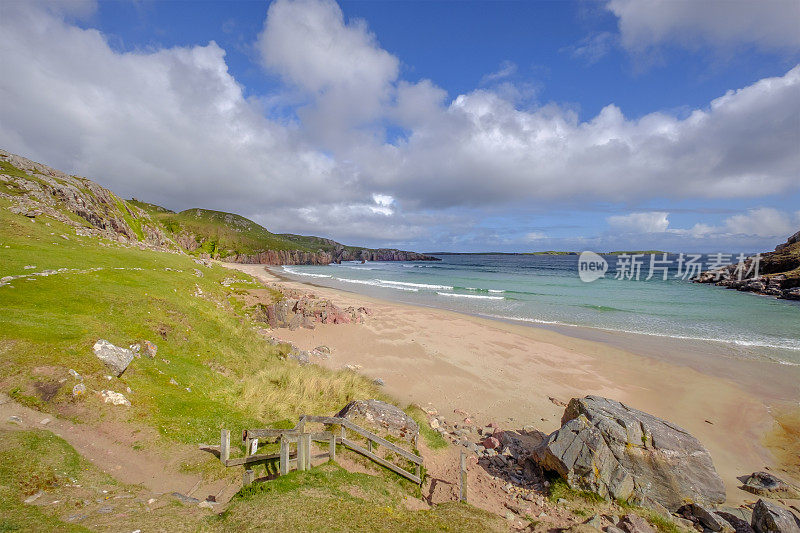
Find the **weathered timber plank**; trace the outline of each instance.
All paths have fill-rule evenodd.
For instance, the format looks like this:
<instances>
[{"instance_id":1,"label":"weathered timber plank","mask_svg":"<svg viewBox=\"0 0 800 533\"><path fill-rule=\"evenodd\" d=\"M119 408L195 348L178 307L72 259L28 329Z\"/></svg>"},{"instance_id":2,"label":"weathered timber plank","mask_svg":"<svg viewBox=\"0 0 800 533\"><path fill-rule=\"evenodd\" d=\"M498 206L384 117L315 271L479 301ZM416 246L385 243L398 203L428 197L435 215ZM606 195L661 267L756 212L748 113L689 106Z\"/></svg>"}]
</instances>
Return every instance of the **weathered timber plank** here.
<instances>
[{"instance_id":1,"label":"weathered timber plank","mask_svg":"<svg viewBox=\"0 0 800 533\"><path fill-rule=\"evenodd\" d=\"M343 444L349 448L365 456L381 465L418 484L422 483L420 477L407 471L396 465L370 452L351 440L347 439L342 439Z\"/></svg>"},{"instance_id":2,"label":"weathered timber plank","mask_svg":"<svg viewBox=\"0 0 800 533\"><path fill-rule=\"evenodd\" d=\"M224 464L229 467L234 466L238 466L253 463L265 461L269 460L280 459L280 454L256 454L258 455L253 455L231 459L228 459Z\"/></svg>"},{"instance_id":3,"label":"weathered timber plank","mask_svg":"<svg viewBox=\"0 0 800 533\"><path fill-rule=\"evenodd\" d=\"M381 445L409 460L417 464L422 464L423 460L422 458L369 431L345 419L340 419L343 426L355 432L360 434L368 439Z\"/></svg>"}]
</instances>

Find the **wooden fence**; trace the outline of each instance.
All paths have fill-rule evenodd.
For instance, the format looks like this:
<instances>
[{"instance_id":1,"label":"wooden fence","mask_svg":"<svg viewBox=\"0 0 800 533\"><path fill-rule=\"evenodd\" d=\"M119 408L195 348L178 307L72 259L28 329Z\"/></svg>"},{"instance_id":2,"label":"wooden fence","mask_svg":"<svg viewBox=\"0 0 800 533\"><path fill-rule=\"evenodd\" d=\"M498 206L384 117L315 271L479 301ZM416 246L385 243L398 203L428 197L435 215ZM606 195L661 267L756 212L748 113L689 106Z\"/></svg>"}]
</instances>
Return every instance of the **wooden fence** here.
<instances>
[{"instance_id":1,"label":"wooden fence","mask_svg":"<svg viewBox=\"0 0 800 533\"><path fill-rule=\"evenodd\" d=\"M221 431L220 460L226 466L244 466L271 461L278 460L280 476L287 474L293 465L299 470L310 469L312 459L327 458L336 461L336 445L340 444L418 484L422 482L421 472L422 458L371 432L344 418L308 415L301 417L297 425L291 429L248 429L243 431L242 440L245 445L245 456L236 458L230 458L230 432L226 429ZM383 447L398 456L411 462L415 466L412 472L376 454L375 446ZM256 454L259 440L280 439L280 452L276 454ZM305 432L305 423L319 423L327 426L340 425L340 436L333 431ZM311 456L311 442L323 442L329 444L326 452ZM347 430L366 438L366 448L348 437ZM245 485L252 481L252 470L247 469L243 478ZM294 444L294 453L291 449Z\"/></svg>"}]
</instances>

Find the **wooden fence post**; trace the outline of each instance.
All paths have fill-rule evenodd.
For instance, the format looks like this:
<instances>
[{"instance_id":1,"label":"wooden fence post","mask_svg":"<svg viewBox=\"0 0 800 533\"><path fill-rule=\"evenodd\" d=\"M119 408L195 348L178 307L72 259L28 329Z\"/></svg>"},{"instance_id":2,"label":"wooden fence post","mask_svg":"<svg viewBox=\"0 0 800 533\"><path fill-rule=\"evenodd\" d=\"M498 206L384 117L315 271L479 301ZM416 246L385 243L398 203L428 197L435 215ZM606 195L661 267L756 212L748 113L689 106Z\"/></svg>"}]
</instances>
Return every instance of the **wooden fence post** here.
<instances>
[{"instance_id":1,"label":"wooden fence post","mask_svg":"<svg viewBox=\"0 0 800 533\"><path fill-rule=\"evenodd\" d=\"M305 469L310 471L311 465L311 434L303 434L304 445L305 453Z\"/></svg>"},{"instance_id":2,"label":"wooden fence post","mask_svg":"<svg viewBox=\"0 0 800 533\"><path fill-rule=\"evenodd\" d=\"M243 475L243 486L247 486L249 485L253 482L254 478L254 471L251 469L246 469Z\"/></svg>"},{"instance_id":3,"label":"wooden fence post","mask_svg":"<svg viewBox=\"0 0 800 533\"><path fill-rule=\"evenodd\" d=\"M223 429L221 431L220 458L221 462L225 464L229 458L230 454L230 434L229 430Z\"/></svg>"},{"instance_id":4,"label":"wooden fence post","mask_svg":"<svg viewBox=\"0 0 800 533\"><path fill-rule=\"evenodd\" d=\"M461 448L460 455L460 471L459 494L459 502L467 502L467 481L466 458L466 450L463 448Z\"/></svg>"},{"instance_id":5,"label":"wooden fence post","mask_svg":"<svg viewBox=\"0 0 800 533\"><path fill-rule=\"evenodd\" d=\"M289 441L285 436L281 436L280 445L280 475L284 475L288 474L289 470Z\"/></svg>"},{"instance_id":6,"label":"wooden fence post","mask_svg":"<svg viewBox=\"0 0 800 533\"><path fill-rule=\"evenodd\" d=\"M336 438L335 433L331 432L331 435L329 445L329 456L330 460L335 462L336 460Z\"/></svg>"},{"instance_id":7,"label":"wooden fence post","mask_svg":"<svg viewBox=\"0 0 800 533\"><path fill-rule=\"evenodd\" d=\"M306 456L307 452L305 446L305 434L299 434L297 441L297 470L302 471L306 470Z\"/></svg>"}]
</instances>

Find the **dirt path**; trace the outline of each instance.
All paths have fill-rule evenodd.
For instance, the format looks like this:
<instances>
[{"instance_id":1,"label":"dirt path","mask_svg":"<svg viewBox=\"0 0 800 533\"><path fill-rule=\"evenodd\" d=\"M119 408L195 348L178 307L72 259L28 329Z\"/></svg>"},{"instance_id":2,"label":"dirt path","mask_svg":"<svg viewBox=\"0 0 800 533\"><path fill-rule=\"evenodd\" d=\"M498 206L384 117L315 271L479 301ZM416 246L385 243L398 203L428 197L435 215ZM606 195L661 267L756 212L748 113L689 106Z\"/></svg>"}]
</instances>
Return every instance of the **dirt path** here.
<instances>
[{"instance_id":1,"label":"dirt path","mask_svg":"<svg viewBox=\"0 0 800 533\"><path fill-rule=\"evenodd\" d=\"M45 429L66 440L75 450L101 470L123 483L141 485L158 494L177 492L201 499L213 494L218 500L227 502L239 487L233 487L223 480L210 483L203 483L200 475L191 475L180 472L169 457L149 451L135 450L129 445L120 442L121 434L126 429L116 426L107 429L73 423L50 414L39 412L19 404L4 394L0 393L0 418L3 422L4 428L14 430Z\"/></svg>"}]
</instances>

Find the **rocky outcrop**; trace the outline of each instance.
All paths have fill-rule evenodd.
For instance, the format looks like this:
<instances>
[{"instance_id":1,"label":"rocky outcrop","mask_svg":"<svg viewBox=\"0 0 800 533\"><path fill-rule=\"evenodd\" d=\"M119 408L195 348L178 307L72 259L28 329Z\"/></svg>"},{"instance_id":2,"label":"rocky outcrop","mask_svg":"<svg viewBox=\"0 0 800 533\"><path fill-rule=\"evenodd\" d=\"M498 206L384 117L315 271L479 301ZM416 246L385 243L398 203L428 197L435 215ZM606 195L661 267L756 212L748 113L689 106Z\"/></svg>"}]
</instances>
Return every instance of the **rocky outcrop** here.
<instances>
[{"instance_id":1,"label":"rocky outcrop","mask_svg":"<svg viewBox=\"0 0 800 533\"><path fill-rule=\"evenodd\" d=\"M317 298L312 295L303 295L296 299L286 298L272 304L258 306L255 316L256 319L266 322L273 328L283 328L296 329L302 327L313 329L316 323L327 324L338 324L363 323L364 317L372 313L370 309L363 307L353 307L339 308L330 300Z\"/></svg>"},{"instance_id":2,"label":"rocky outcrop","mask_svg":"<svg viewBox=\"0 0 800 533\"><path fill-rule=\"evenodd\" d=\"M760 499L753 508L752 525L753 529L758 533L800 533L800 521L788 510L777 504Z\"/></svg>"},{"instance_id":3,"label":"rocky outcrop","mask_svg":"<svg viewBox=\"0 0 800 533\"><path fill-rule=\"evenodd\" d=\"M719 286L746 292L752 292L764 295L774 296L780 299L800 300L800 231L788 238L786 243L778 245L773 252L761 254L757 264L757 276L754 257L746 259L741 265L736 263L711 270L703 272L692 280L697 283L712 283Z\"/></svg>"},{"instance_id":4,"label":"rocky outcrop","mask_svg":"<svg viewBox=\"0 0 800 533\"><path fill-rule=\"evenodd\" d=\"M26 177L0 172L0 181L18 194L0 194L12 201L11 212L24 215L30 218L45 215L75 228L79 235L95 235L125 243L132 242L153 248L174 250L178 247L147 214L117 197L114 193L90 180L70 175L0 149L0 159L25 173ZM75 214L79 219L68 215ZM80 219L87 222L81 224Z\"/></svg>"},{"instance_id":5,"label":"rocky outcrop","mask_svg":"<svg viewBox=\"0 0 800 533\"><path fill-rule=\"evenodd\" d=\"M93 349L95 356L103 362L114 375L118 377L123 373L134 358L134 351L116 346L104 339L100 339L94 344Z\"/></svg>"},{"instance_id":6,"label":"rocky outcrop","mask_svg":"<svg viewBox=\"0 0 800 533\"><path fill-rule=\"evenodd\" d=\"M548 436L533 452L531 460L544 470L558 473L574 489L593 492L602 496L649 505L653 502L674 511L687 502L706 504L722 503L725 499L724 486L714 467L709 453L696 438L680 427L616 401L596 396L589 396L580 399L572 398L561 419L562 427Z\"/></svg>"},{"instance_id":7,"label":"rocky outcrop","mask_svg":"<svg viewBox=\"0 0 800 533\"><path fill-rule=\"evenodd\" d=\"M411 417L395 406L379 400L372 399L368 400L359 400L350 402L335 416L350 419L363 419L373 426L390 432L408 440L413 440L419 433L418 425Z\"/></svg>"}]
</instances>

